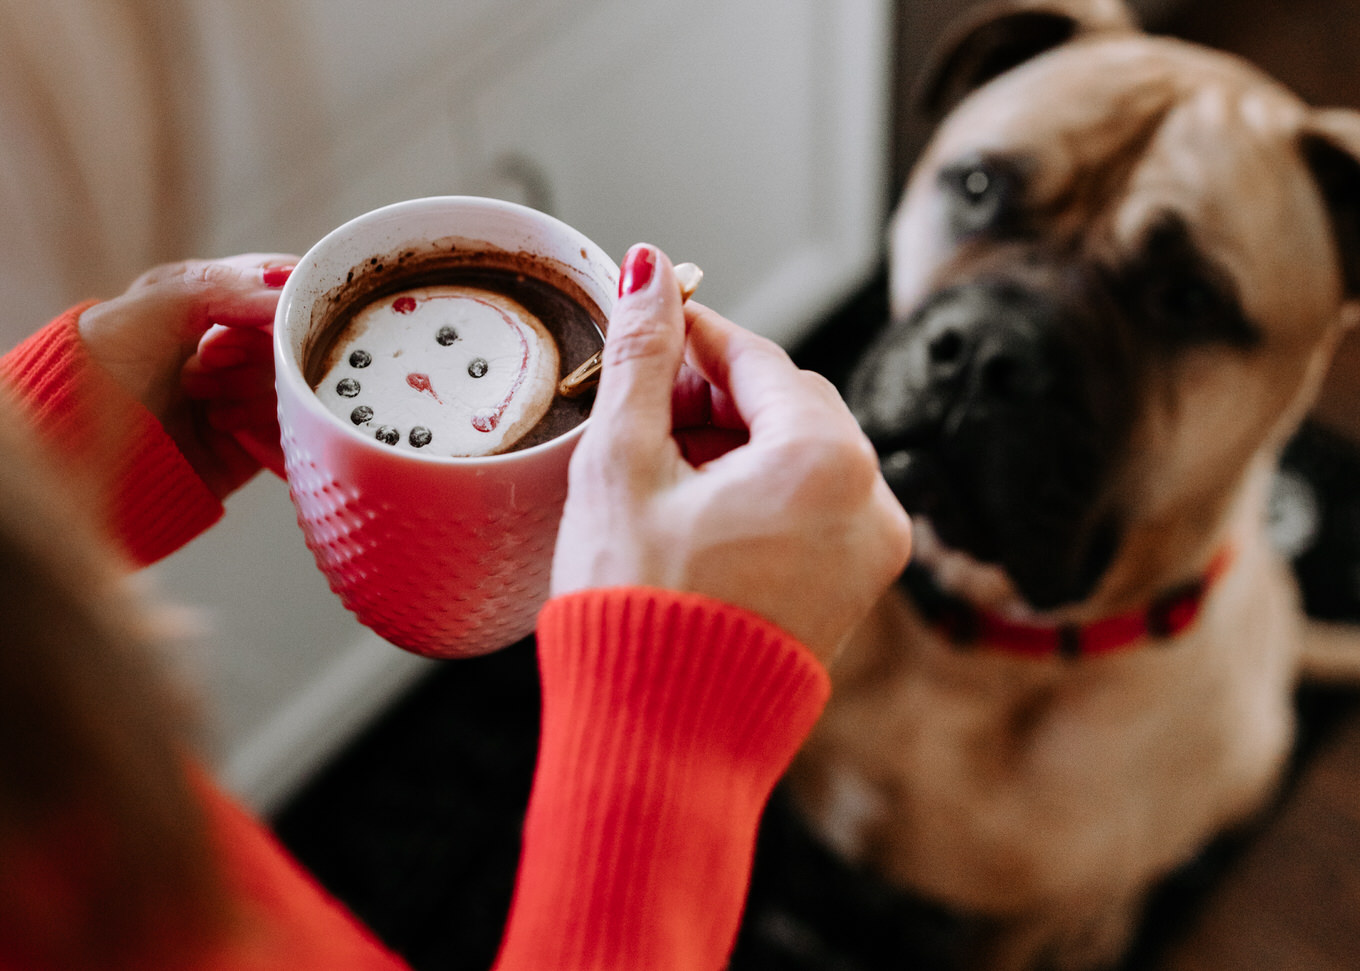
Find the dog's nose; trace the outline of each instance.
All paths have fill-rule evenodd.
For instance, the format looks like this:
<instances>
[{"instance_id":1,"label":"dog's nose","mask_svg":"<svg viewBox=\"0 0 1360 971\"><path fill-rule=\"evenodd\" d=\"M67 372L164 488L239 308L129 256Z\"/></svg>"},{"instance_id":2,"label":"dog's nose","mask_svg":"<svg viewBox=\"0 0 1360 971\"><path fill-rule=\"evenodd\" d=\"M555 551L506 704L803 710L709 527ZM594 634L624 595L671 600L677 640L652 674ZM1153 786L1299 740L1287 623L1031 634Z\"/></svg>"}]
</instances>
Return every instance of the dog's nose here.
<instances>
[{"instance_id":1,"label":"dog's nose","mask_svg":"<svg viewBox=\"0 0 1360 971\"><path fill-rule=\"evenodd\" d=\"M852 377L849 400L860 425L884 453L909 445L914 447L941 434L952 437L968 426L970 433L994 440L997 419L1028 424L1034 415L1065 404L1058 399L1071 395L1072 381L1063 378L1071 353L1064 348L1061 306L1019 286L996 282L974 282L939 292L907 317L893 324L866 354Z\"/></svg>"},{"instance_id":2,"label":"dog's nose","mask_svg":"<svg viewBox=\"0 0 1360 971\"><path fill-rule=\"evenodd\" d=\"M949 391L967 398L1005 404L1021 404L1042 399L1051 388L1053 372L1042 311L1023 298L1002 291L971 295L925 319L927 385L935 391Z\"/></svg>"}]
</instances>

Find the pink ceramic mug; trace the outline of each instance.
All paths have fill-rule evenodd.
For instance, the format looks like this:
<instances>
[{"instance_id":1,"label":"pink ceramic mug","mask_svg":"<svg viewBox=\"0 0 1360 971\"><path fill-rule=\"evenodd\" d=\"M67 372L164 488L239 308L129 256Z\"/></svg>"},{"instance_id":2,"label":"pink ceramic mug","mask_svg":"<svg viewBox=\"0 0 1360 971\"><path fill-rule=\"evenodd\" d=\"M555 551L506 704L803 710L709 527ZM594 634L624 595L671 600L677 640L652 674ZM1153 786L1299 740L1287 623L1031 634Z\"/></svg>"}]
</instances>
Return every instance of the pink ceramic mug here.
<instances>
[{"instance_id":1,"label":"pink ceramic mug","mask_svg":"<svg viewBox=\"0 0 1360 971\"><path fill-rule=\"evenodd\" d=\"M409 267L445 258L509 265L554 284L607 320L616 298L618 267L597 245L572 228L545 214L509 202L473 197L437 197L397 203L362 215L331 232L306 253L283 288L275 321L275 356L280 425L290 491L307 544L332 588L358 619L391 643L422 655L445 658L485 654L530 634L548 589L552 553L566 492L568 462L585 423L556 438L522 450L475 458L446 457L390 447L324 408L308 382L309 363L337 311L355 292L399 280ZM565 371L578 362L563 360Z\"/></svg>"}]
</instances>

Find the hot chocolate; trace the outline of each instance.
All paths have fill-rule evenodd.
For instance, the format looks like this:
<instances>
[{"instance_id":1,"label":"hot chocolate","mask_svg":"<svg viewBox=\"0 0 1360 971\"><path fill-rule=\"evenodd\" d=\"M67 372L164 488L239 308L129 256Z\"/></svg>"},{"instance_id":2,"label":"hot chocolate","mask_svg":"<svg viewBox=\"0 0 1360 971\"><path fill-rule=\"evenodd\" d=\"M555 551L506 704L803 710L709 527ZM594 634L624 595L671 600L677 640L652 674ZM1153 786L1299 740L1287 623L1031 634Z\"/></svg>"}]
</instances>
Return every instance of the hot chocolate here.
<instances>
[{"instance_id":1,"label":"hot chocolate","mask_svg":"<svg viewBox=\"0 0 1360 971\"><path fill-rule=\"evenodd\" d=\"M431 455L467 457L489 455L525 448L552 439L580 423L589 413L590 401L557 395L559 379L602 345L597 315L550 282L512 268L464 262L394 274L359 297L352 297L334 312L309 362L308 379L319 399L333 414L384 444Z\"/></svg>"}]
</instances>

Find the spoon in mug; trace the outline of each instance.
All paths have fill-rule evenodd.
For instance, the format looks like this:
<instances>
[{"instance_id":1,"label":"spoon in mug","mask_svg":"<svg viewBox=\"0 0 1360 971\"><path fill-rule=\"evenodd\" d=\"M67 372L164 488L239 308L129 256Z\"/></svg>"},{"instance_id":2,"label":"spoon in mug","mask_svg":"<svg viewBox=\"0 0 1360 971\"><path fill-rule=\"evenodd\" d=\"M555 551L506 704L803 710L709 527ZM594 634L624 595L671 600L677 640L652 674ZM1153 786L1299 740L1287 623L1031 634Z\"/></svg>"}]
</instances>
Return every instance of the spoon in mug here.
<instances>
[{"instance_id":1,"label":"spoon in mug","mask_svg":"<svg viewBox=\"0 0 1360 971\"><path fill-rule=\"evenodd\" d=\"M561 380L558 387L558 393L567 398L579 397L597 385L602 365L603 348ZM682 303L688 300L697 289L704 275L702 270L695 263L682 263L674 266L674 272L679 282Z\"/></svg>"}]
</instances>

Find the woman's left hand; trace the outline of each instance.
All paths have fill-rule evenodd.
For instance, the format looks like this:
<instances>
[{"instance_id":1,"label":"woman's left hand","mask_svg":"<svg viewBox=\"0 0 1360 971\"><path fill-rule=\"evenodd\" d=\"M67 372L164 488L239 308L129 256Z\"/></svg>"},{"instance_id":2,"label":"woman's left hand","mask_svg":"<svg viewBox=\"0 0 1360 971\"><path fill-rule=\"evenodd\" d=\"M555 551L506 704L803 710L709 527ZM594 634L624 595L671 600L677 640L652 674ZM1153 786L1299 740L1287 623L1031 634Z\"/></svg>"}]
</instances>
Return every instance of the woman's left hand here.
<instances>
[{"instance_id":1,"label":"woman's left hand","mask_svg":"<svg viewBox=\"0 0 1360 971\"><path fill-rule=\"evenodd\" d=\"M262 465L283 474L273 375L272 325L281 287L298 258L284 254L247 254L216 260L195 260L155 267L134 281L123 295L87 308L79 318L79 333L92 359L158 419L202 479L220 497L225 497L253 476Z\"/></svg>"}]
</instances>

